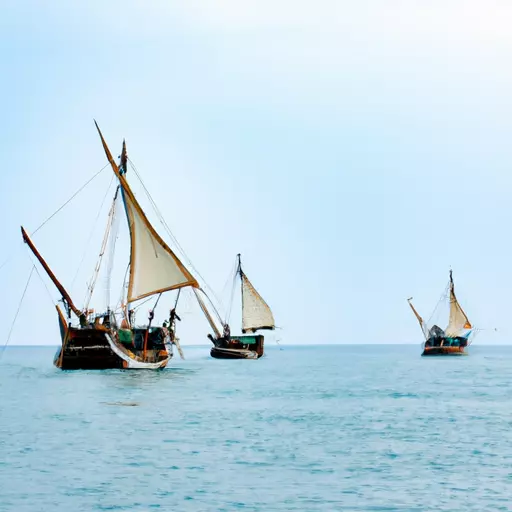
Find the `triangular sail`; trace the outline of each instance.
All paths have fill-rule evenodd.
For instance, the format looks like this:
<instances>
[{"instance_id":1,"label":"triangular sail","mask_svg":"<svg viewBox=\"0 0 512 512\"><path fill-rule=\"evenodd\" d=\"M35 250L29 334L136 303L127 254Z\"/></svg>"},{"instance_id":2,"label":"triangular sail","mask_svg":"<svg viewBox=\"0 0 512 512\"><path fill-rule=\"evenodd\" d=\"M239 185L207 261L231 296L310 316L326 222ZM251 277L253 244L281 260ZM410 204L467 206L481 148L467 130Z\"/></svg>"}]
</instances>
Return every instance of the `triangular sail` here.
<instances>
[{"instance_id":1,"label":"triangular sail","mask_svg":"<svg viewBox=\"0 0 512 512\"><path fill-rule=\"evenodd\" d=\"M427 326L422 318L418 313L414 307L411 301L412 301L412 297L408 299L409 306L411 307L411 308L419 323L423 333L426 340L429 338L429 330Z\"/></svg>"},{"instance_id":2,"label":"triangular sail","mask_svg":"<svg viewBox=\"0 0 512 512\"><path fill-rule=\"evenodd\" d=\"M451 270L450 272L450 305L449 324L445 331L447 336L453 337L461 335L462 331L473 328L467 316L461 307L457 300L454 289L454 284Z\"/></svg>"},{"instance_id":3,"label":"triangular sail","mask_svg":"<svg viewBox=\"0 0 512 512\"><path fill-rule=\"evenodd\" d=\"M242 333L254 332L260 329L267 329L271 330L275 328L275 322L272 312L269 307L253 286L245 274L240 270L240 275L242 283Z\"/></svg>"},{"instance_id":4,"label":"triangular sail","mask_svg":"<svg viewBox=\"0 0 512 512\"><path fill-rule=\"evenodd\" d=\"M131 241L130 270L127 301L132 302L151 295L188 286L199 287L198 283L174 253L156 232L144 213L136 199L124 175L126 171L126 148L123 143L123 172L121 173L108 148L99 128L96 124L105 152L113 170L119 181L129 225Z\"/></svg>"}]
</instances>

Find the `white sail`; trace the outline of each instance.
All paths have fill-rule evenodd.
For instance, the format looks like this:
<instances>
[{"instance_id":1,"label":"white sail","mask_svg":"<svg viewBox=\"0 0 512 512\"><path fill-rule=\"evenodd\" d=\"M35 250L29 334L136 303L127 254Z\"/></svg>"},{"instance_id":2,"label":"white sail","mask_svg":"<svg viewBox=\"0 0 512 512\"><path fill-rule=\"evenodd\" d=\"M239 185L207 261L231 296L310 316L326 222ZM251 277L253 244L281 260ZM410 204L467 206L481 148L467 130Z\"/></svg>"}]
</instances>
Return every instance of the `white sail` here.
<instances>
[{"instance_id":1,"label":"white sail","mask_svg":"<svg viewBox=\"0 0 512 512\"><path fill-rule=\"evenodd\" d=\"M126 170L123 166L123 175L114 160L99 128L96 124L106 155L119 182L129 224L131 242L130 271L127 301L132 302L151 295L188 286L199 287L198 283L173 252L157 233L150 223L136 199L124 175ZM122 161L126 166L126 147L123 142L123 150Z\"/></svg>"},{"instance_id":2,"label":"white sail","mask_svg":"<svg viewBox=\"0 0 512 512\"><path fill-rule=\"evenodd\" d=\"M457 300L454 290L454 285L450 271L450 305L449 324L445 331L447 336L451 337L460 336L464 330L471 329L472 326Z\"/></svg>"},{"instance_id":3,"label":"white sail","mask_svg":"<svg viewBox=\"0 0 512 512\"><path fill-rule=\"evenodd\" d=\"M245 274L241 272L242 288L242 333L253 332L259 329L275 329L275 323L273 315L269 307L250 282Z\"/></svg>"},{"instance_id":4,"label":"white sail","mask_svg":"<svg viewBox=\"0 0 512 512\"><path fill-rule=\"evenodd\" d=\"M191 275L167 245L158 235L149 223L133 195L124 188L126 181L122 178L123 197L130 227L131 245L130 274L127 301L131 302L158 293L187 286L198 286L197 282Z\"/></svg>"}]
</instances>

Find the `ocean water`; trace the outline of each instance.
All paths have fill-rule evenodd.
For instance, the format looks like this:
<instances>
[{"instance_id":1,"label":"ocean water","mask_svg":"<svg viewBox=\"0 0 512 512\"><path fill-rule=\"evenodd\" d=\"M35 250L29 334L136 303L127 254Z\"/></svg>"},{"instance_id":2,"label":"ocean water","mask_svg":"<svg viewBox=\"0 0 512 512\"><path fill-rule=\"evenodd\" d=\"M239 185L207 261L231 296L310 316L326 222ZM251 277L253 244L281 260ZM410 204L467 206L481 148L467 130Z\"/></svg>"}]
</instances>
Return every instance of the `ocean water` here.
<instances>
[{"instance_id":1,"label":"ocean water","mask_svg":"<svg viewBox=\"0 0 512 512\"><path fill-rule=\"evenodd\" d=\"M512 511L512 347L470 347L470 357L421 359L419 346L352 346L268 347L266 357L258 361L224 361L209 359L207 347L186 348L186 361L175 360L166 371L99 371L63 372L52 367L53 347L8 347L0 361L0 511L32 512L49 511L286 511Z\"/></svg>"}]
</instances>

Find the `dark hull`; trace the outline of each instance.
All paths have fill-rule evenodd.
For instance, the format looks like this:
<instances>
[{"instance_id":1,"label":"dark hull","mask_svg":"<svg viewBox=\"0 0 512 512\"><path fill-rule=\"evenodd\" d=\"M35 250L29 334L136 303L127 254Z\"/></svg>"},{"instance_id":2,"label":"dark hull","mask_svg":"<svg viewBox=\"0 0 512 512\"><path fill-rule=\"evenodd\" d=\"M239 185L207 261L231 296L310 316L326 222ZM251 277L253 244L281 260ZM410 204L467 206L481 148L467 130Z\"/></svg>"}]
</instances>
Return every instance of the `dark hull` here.
<instances>
[{"instance_id":1,"label":"dark hull","mask_svg":"<svg viewBox=\"0 0 512 512\"><path fill-rule=\"evenodd\" d=\"M466 349L467 345L461 346L425 346L423 351L422 356L460 356L467 355Z\"/></svg>"},{"instance_id":2,"label":"dark hull","mask_svg":"<svg viewBox=\"0 0 512 512\"><path fill-rule=\"evenodd\" d=\"M468 344L468 339L465 337L431 336L425 343L422 356L454 356L467 355L466 349Z\"/></svg>"},{"instance_id":3,"label":"dark hull","mask_svg":"<svg viewBox=\"0 0 512 512\"><path fill-rule=\"evenodd\" d=\"M461 356L468 355L464 348L465 347L429 347L424 349L422 356Z\"/></svg>"},{"instance_id":4,"label":"dark hull","mask_svg":"<svg viewBox=\"0 0 512 512\"><path fill-rule=\"evenodd\" d=\"M101 327L76 328L67 325L59 309L59 319L62 341L62 345L57 352L54 359L54 365L63 370L93 370L116 369L157 369L165 367L171 355L162 344L154 339L160 333L149 333L148 347L145 353L146 357L142 357L143 353L141 343L145 329L133 329L135 340L133 346L127 347L117 341L118 331Z\"/></svg>"},{"instance_id":5,"label":"dark hull","mask_svg":"<svg viewBox=\"0 0 512 512\"><path fill-rule=\"evenodd\" d=\"M55 357L54 364L58 367L64 370L97 369L123 369L125 361L113 352L105 336L104 332L100 332L95 330L86 330L70 329L69 336L64 348L60 348Z\"/></svg>"},{"instance_id":6,"label":"dark hull","mask_svg":"<svg viewBox=\"0 0 512 512\"><path fill-rule=\"evenodd\" d=\"M243 336L232 337L228 340L224 339L220 339L216 340L215 345L210 352L211 357L218 359L258 359L264 355L264 337L261 335L241 335Z\"/></svg>"},{"instance_id":7,"label":"dark hull","mask_svg":"<svg viewBox=\"0 0 512 512\"><path fill-rule=\"evenodd\" d=\"M256 353L258 352L248 350L238 349L231 349L227 348L213 347L210 352L211 357L218 359L257 359L261 356Z\"/></svg>"}]
</instances>

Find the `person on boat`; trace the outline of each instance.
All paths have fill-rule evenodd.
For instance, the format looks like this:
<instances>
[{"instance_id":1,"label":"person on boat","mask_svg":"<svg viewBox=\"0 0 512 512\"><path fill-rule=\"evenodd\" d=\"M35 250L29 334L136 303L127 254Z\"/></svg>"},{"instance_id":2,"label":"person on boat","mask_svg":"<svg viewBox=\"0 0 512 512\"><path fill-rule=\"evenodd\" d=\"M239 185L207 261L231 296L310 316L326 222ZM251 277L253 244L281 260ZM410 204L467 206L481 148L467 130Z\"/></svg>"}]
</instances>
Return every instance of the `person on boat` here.
<instances>
[{"instance_id":1,"label":"person on boat","mask_svg":"<svg viewBox=\"0 0 512 512\"><path fill-rule=\"evenodd\" d=\"M226 342L229 342L231 339L230 332L230 328L228 324L226 322L223 327L223 337Z\"/></svg>"},{"instance_id":2,"label":"person on boat","mask_svg":"<svg viewBox=\"0 0 512 512\"><path fill-rule=\"evenodd\" d=\"M170 315L169 319L171 328L175 325L175 320L181 321L181 318L178 316L176 312L176 308L172 308L170 311Z\"/></svg>"},{"instance_id":3,"label":"person on boat","mask_svg":"<svg viewBox=\"0 0 512 512\"><path fill-rule=\"evenodd\" d=\"M106 328L110 328L111 326L110 314L110 310L108 310L103 317L103 324Z\"/></svg>"},{"instance_id":4,"label":"person on boat","mask_svg":"<svg viewBox=\"0 0 512 512\"><path fill-rule=\"evenodd\" d=\"M176 312L176 308L175 307L170 310L169 325L169 329L171 333L171 339L174 339L174 336L176 328L176 320L181 322L181 319Z\"/></svg>"}]
</instances>

